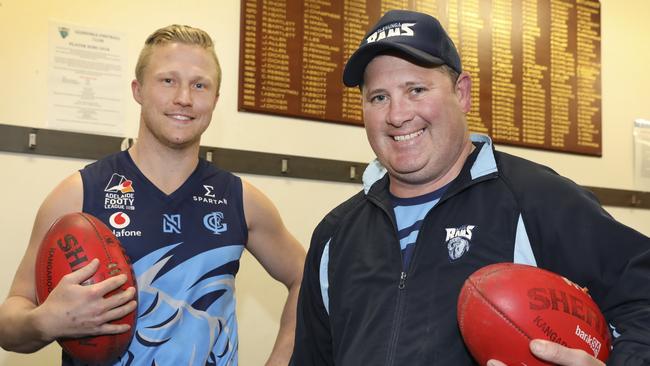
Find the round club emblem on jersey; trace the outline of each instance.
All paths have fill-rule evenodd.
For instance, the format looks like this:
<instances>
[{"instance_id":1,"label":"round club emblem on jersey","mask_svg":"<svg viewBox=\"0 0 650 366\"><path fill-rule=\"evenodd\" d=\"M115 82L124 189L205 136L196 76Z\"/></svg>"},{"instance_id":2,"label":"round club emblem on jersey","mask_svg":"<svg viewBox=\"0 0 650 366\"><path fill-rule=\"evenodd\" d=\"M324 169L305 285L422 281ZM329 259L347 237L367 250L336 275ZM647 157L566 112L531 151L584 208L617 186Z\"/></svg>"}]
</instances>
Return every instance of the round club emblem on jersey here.
<instances>
[{"instance_id":1,"label":"round club emblem on jersey","mask_svg":"<svg viewBox=\"0 0 650 366\"><path fill-rule=\"evenodd\" d=\"M212 232L214 235L219 235L223 232L227 231L227 227L228 227L227 223L223 222L224 218L224 214L221 212L213 212L204 216L203 221L205 228Z\"/></svg>"},{"instance_id":2,"label":"round club emblem on jersey","mask_svg":"<svg viewBox=\"0 0 650 366\"><path fill-rule=\"evenodd\" d=\"M121 229L127 227L130 223L130 218L126 213L119 211L112 214L109 219L109 222L111 226L117 229Z\"/></svg>"}]
</instances>

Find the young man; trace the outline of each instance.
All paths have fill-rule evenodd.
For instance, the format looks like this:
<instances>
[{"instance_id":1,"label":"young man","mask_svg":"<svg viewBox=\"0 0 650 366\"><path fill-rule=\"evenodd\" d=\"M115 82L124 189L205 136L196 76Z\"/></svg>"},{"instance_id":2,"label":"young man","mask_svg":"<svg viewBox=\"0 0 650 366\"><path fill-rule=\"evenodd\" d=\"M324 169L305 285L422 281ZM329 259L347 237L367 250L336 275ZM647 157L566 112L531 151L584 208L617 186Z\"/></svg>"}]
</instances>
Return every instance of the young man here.
<instances>
[{"instance_id":1,"label":"young man","mask_svg":"<svg viewBox=\"0 0 650 366\"><path fill-rule=\"evenodd\" d=\"M369 142L377 157L364 174L364 189L328 214L315 229L307 258L298 307L298 317L293 362L295 366L418 365L475 365L463 342L456 319L456 307L459 291L468 275L486 265L499 262L515 262L539 266L560 274L589 289L611 325L615 339L610 364L642 365L650 363L650 239L613 220L600 206L593 195L548 168L495 150L489 137L469 134L465 114L470 110L470 76L463 71L457 49L437 20L429 15L407 11L390 11L371 29L344 68L344 84L361 88L365 127ZM559 365L601 365L600 361L582 351L535 339L530 348L540 358ZM491 365L500 365L499 360L490 360Z\"/></svg>"},{"instance_id":2,"label":"young man","mask_svg":"<svg viewBox=\"0 0 650 366\"><path fill-rule=\"evenodd\" d=\"M304 249L285 228L275 207L265 195L248 183L198 157L201 135L209 125L219 94L221 72L211 39L205 31L187 26L172 25L158 30L148 38L138 60L132 88L134 98L142 107L137 143L128 150L97 161L66 179L46 198L38 212L30 241L7 298L0 308L0 343L7 351L34 352L58 338L120 333L129 330L128 326L107 323L136 309L138 315L135 335L126 353L115 364L142 365L237 365L238 342L234 294L234 281L242 251L247 248L272 276L286 285L289 291L277 340L267 365L287 365L291 353L295 324L295 305L302 273ZM98 268L97 261L65 277L42 304L36 305L34 277L35 254L42 238L52 222L63 214L81 210L97 216L117 232L128 231L120 239L132 261L138 284L138 304L135 300L135 288L107 298L102 297L125 283L124 274L96 284L81 286ZM64 353L63 364L78 364Z\"/></svg>"}]
</instances>

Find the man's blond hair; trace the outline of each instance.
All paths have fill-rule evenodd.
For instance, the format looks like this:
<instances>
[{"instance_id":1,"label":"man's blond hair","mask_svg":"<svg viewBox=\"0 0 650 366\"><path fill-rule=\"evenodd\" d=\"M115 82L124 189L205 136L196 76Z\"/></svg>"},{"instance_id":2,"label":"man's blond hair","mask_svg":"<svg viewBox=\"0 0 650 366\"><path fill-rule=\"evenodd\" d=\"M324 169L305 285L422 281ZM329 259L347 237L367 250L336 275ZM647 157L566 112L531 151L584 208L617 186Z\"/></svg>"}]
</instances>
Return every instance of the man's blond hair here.
<instances>
[{"instance_id":1,"label":"man's blond hair","mask_svg":"<svg viewBox=\"0 0 650 366\"><path fill-rule=\"evenodd\" d=\"M212 56L216 65L216 84L218 93L221 81L221 68L216 54L214 48L214 44L208 33L200 29L185 25L180 25L174 24L159 29L154 32L146 39L144 47L141 51L136 66L135 73L137 81L142 83L144 70L148 64L152 52L154 47L174 43L199 46L208 51Z\"/></svg>"}]
</instances>

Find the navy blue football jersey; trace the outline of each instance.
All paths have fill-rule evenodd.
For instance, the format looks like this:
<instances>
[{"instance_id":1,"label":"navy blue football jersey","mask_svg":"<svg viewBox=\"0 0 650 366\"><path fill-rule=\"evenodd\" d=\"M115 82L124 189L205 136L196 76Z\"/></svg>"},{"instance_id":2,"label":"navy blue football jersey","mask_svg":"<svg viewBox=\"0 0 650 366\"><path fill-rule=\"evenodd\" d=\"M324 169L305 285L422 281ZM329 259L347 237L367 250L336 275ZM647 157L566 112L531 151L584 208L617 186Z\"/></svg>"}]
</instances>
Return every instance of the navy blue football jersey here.
<instances>
[{"instance_id":1,"label":"navy blue football jersey","mask_svg":"<svg viewBox=\"0 0 650 366\"><path fill-rule=\"evenodd\" d=\"M96 216L110 227L125 249L132 262L138 289L138 313L135 334L127 352L114 364L122 365L237 365L238 340L234 292L235 278L248 233L244 215L241 179L232 174L219 169L201 158L195 170L182 186L169 195L162 192L141 173L127 152L120 152L91 164L81 170L84 191L83 211ZM64 355L64 363L76 364Z\"/></svg>"}]
</instances>

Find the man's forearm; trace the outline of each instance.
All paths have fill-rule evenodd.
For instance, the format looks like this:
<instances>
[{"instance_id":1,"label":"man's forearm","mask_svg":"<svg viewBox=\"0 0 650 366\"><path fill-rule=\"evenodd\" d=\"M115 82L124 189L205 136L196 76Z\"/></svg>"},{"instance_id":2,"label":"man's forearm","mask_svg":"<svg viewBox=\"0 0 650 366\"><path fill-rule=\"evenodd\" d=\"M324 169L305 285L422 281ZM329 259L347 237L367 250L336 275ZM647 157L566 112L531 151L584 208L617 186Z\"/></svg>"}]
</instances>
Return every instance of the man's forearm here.
<instances>
[{"instance_id":1,"label":"man's forearm","mask_svg":"<svg viewBox=\"0 0 650 366\"><path fill-rule=\"evenodd\" d=\"M300 288L300 284L299 282L290 287L286 302L284 306L281 318L280 326L272 352L264 366L284 366L288 365L292 354L295 336L296 316L296 309L298 296Z\"/></svg>"},{"instance_id":2,"label":"man's forearm","mask_svg":"<svg viewBox=\"0 0 650 366\"><path fill-rule=\"evenodd\" d=\"M0 347L8 351L24 353L30 353L35 352L47 345L51 341L45 341L35 325L34 310L36 307L31 301L19 296L13 296L8 298L0 307Z\"/></svg>"}]
</instances>

